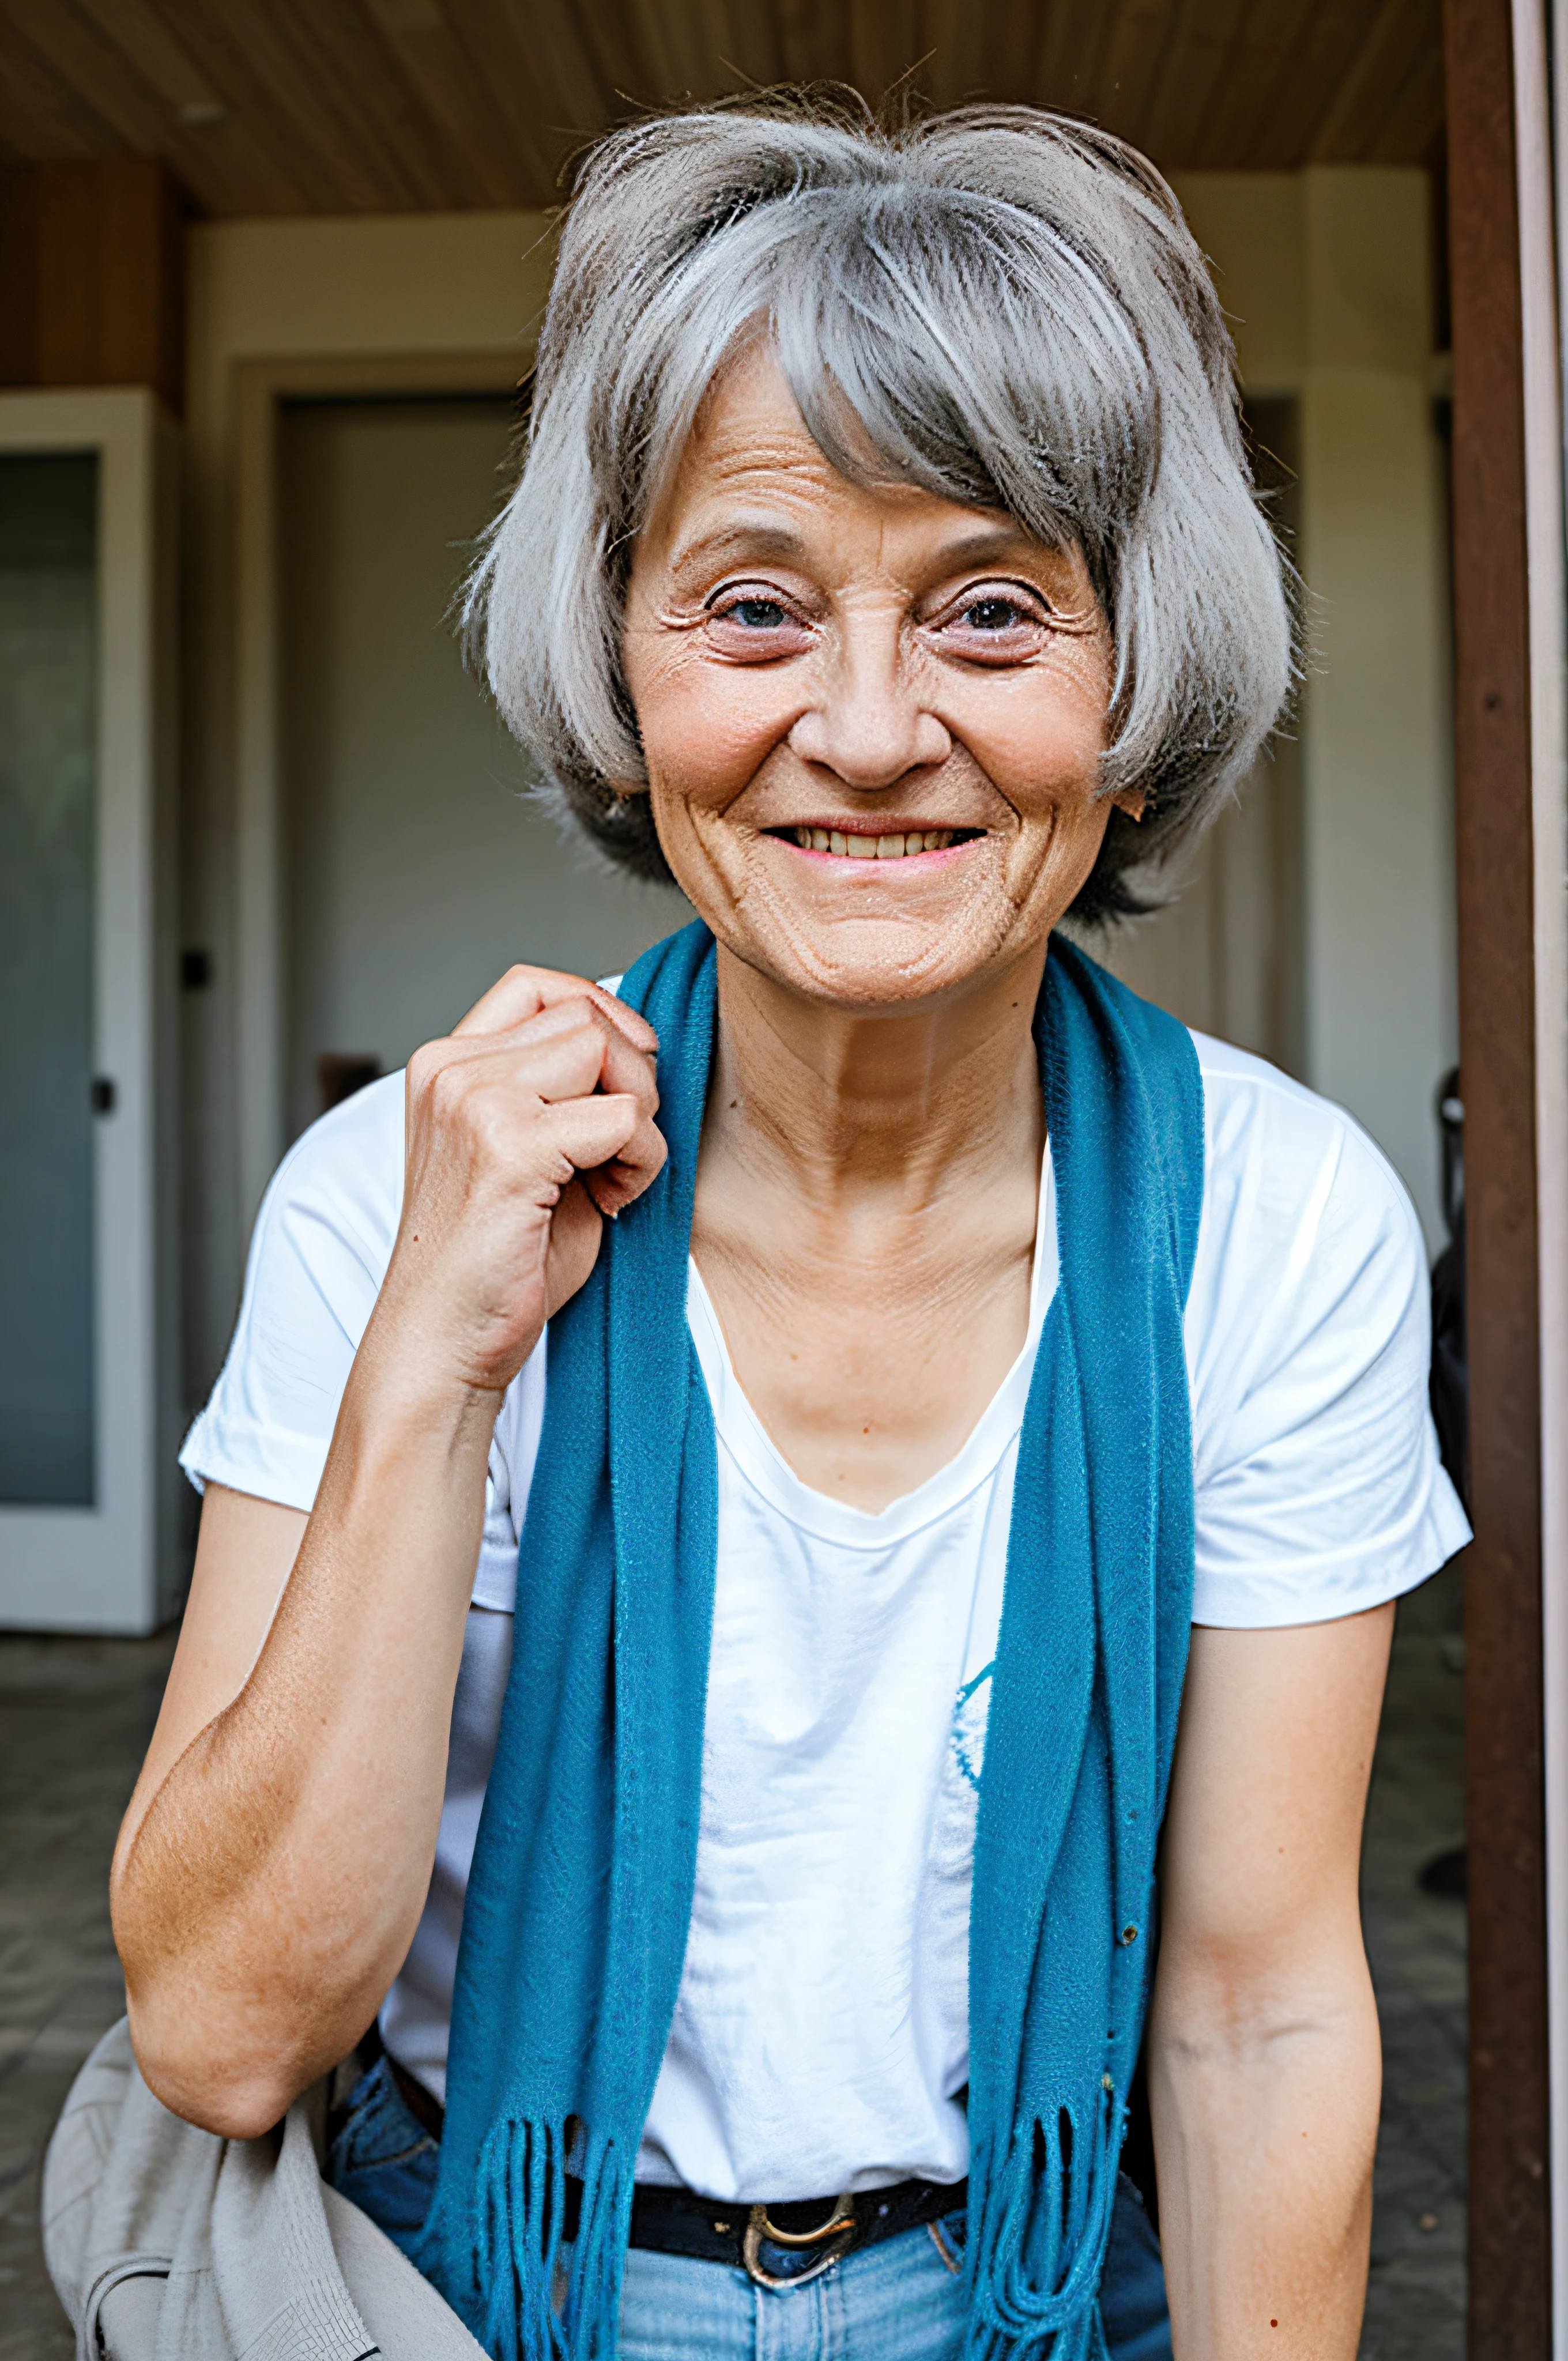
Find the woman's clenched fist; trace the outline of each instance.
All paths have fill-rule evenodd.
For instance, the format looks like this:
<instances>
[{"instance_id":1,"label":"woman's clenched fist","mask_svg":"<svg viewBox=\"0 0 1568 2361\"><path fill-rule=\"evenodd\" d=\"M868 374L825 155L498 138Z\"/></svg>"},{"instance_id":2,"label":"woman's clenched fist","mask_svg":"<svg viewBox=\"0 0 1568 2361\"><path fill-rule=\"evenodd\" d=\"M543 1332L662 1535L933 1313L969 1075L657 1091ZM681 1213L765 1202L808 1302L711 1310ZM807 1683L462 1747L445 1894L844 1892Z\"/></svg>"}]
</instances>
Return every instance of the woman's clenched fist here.
<instances>
[{"instance_id":1,"label":"woman's clenched fist","mask_svg":"<svg viewBox=\"0 0 1568 2361\"><path fill-rule=\"evenodd\" d=\"M656 1126L655 1034L641 1017L590 982L550 970L514 966L445 1038L419 1049L408 1065L405 1196L400 1230L374 1321L377 1350L411 1356L422 1381L503 1392L533 1348L547 1319L587 1280L598 1254L602 1217L614 1217L649 1185L664 1164L667 1148Z\"/></svg>"}]
</instances>

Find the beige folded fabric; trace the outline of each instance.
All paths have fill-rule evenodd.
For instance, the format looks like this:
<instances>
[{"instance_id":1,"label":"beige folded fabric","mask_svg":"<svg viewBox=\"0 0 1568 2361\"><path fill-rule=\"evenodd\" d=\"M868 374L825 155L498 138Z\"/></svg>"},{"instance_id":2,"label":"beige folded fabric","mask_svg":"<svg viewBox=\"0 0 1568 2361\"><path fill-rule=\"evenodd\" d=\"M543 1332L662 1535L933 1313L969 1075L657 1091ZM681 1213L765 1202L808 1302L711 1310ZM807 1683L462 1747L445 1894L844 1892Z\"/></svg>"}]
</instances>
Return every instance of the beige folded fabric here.
<instances>
[{"instance_id":1,"label":"beige folded fabric","mask_svg":"<svg viewBox=\"0 0 1568 2361\"><path fill-rule=\"evenodd\" d=\"M366 2215L322 2180L312 2130L313 2093L294 2104L280 2127L260 2140L231 2141L194 2128L168 2111L142 2081L123 2018L98 2044L75 2081L48 2150L43 2182L43 2230L47 2265L76 2334L78 2361L484 2361L483 2350L432 2287Z\"/></svg>"}]
</instances>

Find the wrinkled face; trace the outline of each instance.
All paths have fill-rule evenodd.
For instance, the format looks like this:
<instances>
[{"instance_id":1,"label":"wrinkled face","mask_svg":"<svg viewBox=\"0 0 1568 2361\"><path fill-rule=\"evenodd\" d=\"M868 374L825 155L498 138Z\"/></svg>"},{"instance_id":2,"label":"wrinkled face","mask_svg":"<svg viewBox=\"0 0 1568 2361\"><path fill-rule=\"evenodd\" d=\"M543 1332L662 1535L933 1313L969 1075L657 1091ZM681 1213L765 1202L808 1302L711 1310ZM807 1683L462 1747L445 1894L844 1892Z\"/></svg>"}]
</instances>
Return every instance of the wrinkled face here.
<instances>
[{"instance_id":1,"label":"wrinkled face","mask_svg":"<svg viewBox=\"0 0 1568 2361\"><path fill-rule=\"evenodd\" d=\"M1096 791L1113 665L1109 632L1080 555L1044 548L1004 514L951 504L920 489L855 487L833 469L808 434L775 362L763 346L740 357L714 386L667 495L635 550L622 648L662 841L674 875L714 933L751 966L816 999L872 1009L949 992L1038 948L1093 867L1109 813Z\"/></svg>"}]
</instances>

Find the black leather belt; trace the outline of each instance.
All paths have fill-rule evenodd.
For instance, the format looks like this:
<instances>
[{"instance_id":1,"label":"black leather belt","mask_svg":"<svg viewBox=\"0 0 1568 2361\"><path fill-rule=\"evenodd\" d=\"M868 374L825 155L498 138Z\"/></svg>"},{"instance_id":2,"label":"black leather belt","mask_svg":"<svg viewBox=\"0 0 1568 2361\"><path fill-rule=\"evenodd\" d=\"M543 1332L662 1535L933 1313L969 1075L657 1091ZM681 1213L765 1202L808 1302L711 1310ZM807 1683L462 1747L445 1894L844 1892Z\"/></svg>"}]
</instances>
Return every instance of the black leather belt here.
<instances>
[{"instance_id":1,"label":"black leather belt","mask_svg":"<svg viewBox=\"0 0 1568 2361\"><path fill-rule=\"evenodd\" d=\"M887 2188L840 2196L763 2204L732 2203L700 2196L684 2188L639 2183L633 2193L630 2245L729 2265L744 2270L759 2285L781 2290L806 2284L850 2252L922 2225L936 2223L966 2206L968 2183L940 2184L912 2178ZM423 2128L439 2140L444 2125L442 2106L389 2052L387 2061L400 2094ZM580 2220L582 2182L566 2176L564 2237L575 2239Z\"/></svg>"},{"instance_id":2,"label":"black leather belt","mask_svg":"<svg viewBox=\"0 0 1568 2361\"><path fill-rule=\"evenodd\" d=\"M802 2285L852 2251L944 2218L966 2205L967 2183L943 2184L911 2179L884 2189L846 2194L836 2199L749 2204L704 2198L684 2188L639 2183L633 2193L630 2245L742 2268L758 2285L783 2290ZM565 2235L575 2236L581 2198L581 2183L567 2176Z\"/></svg>"}]
</instances>

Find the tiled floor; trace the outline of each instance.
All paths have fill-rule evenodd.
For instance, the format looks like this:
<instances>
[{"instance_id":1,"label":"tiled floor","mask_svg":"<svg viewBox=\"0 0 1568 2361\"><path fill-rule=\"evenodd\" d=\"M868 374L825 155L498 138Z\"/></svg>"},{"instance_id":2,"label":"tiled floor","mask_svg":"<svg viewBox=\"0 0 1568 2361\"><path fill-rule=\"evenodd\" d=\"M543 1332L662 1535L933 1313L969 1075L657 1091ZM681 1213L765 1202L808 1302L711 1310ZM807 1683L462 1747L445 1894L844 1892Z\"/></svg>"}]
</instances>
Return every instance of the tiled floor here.
<instances>
[{"instance_id":1,"label":"tiled floor","mask_svg":"<svg viewBox=\"0 0 1568 2361\"><path fill-rule=\"evenodd\" d=\"M44 2143L74 2071L101 2034L123 2010L123 1992L109 1927L105 1879L117 1826L153 1725L174 1641L171 1632L146 1642L0 1638L0 2361L71 2361L74 2345L44 2271L38 2233L38 2172Z\"/></svg>"},{"instance_id":2,"label":"tiled floor","mask_svg":"<svg viewBox=\"0 0 1568 2361\"><path fill-rule=\"evenodd\" d=\"M72 2343L44 2272L37 2233L38 2167L48 2133L75 2068L123 2004L104 1890L115 1832L155 1715L172 1642L168 1635L145 1642L0 1638L0 2361L71 2361ZM1459 2361L1463 2351L1464 1917L1463 1905L1425 1897L1415 1882L1420 1863L1462 1833L1462 1683L1445 1664L1458 1620L1452 1577L1442 1576L1404 1609L1374 1787L1365 1873L1366 1925L1385 2026L1386 2087L1364 2361Z\"/></svg>"}]
</instances>

